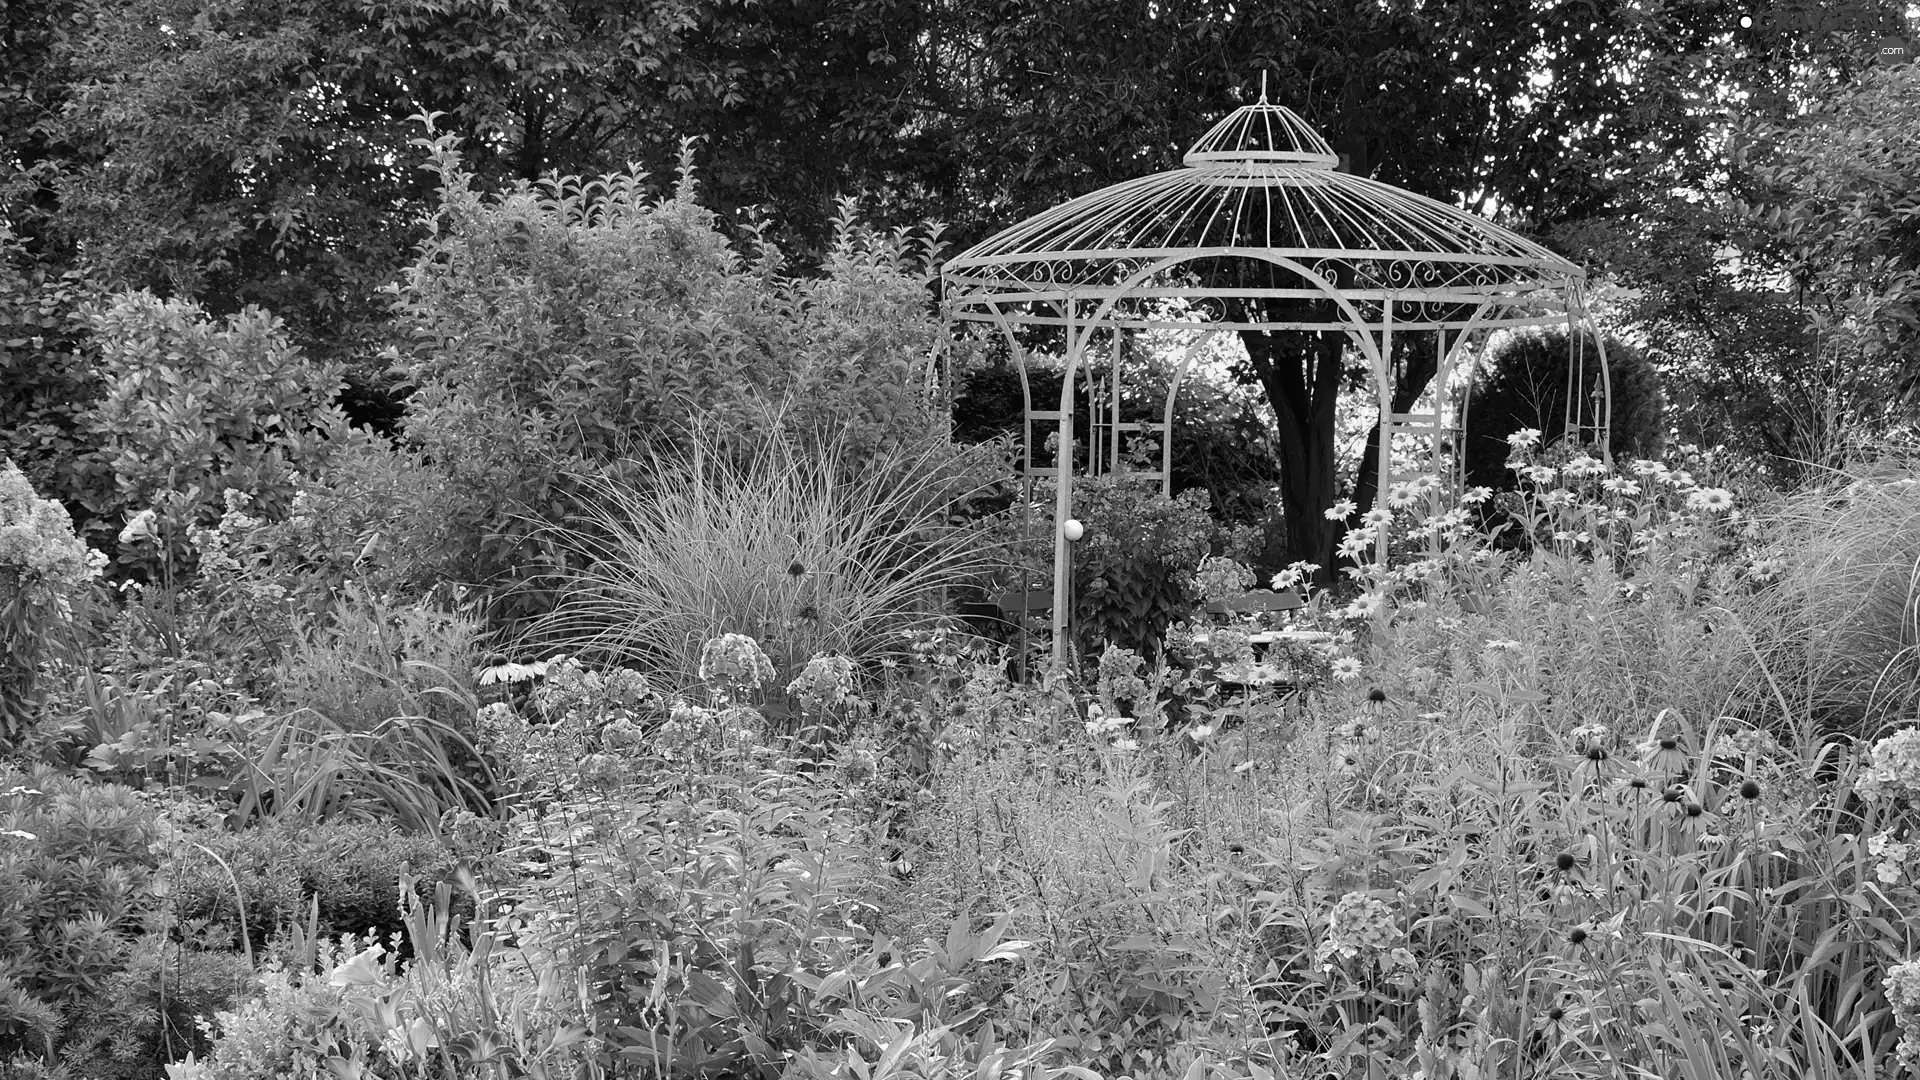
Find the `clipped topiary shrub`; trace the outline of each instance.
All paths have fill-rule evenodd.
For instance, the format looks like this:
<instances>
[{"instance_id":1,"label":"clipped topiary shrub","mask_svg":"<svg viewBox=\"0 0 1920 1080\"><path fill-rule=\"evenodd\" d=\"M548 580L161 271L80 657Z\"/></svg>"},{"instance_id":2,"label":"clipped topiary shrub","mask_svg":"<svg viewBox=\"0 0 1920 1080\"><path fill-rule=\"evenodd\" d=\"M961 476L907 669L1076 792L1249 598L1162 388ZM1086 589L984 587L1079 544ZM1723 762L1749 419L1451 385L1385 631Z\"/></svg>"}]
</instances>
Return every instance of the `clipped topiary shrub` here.
<instances>
[{"instance_id":1,"label":"clipped topiary shrub","mask_svg":"<svg viewBox=\"0 0 1920 1080\"><path fill-rule=\"evenodd\" d=\"M235 909L235 881L246 906L245 920L249 942L256 952L262 951L276 931L306 922L312 897L319 899L319 931L326 935L371 933L383 939L401 930L399 881L403 867L426 883L442 880L453 870L453 856L432 837L406 834L387 823L339 822L303 829L269 824L235 833L208 833L199 839L209 851L183 845L164 869L174 890L176 916L184 921L219 925L238 949L240 918Z\"/></svg>"},{"instance_id":2,"label":"clipped topiary shrub","mask_svg":"<svg viewBox=\"0 0 1920 1080\"><path fill-rule=\"evenodd\" d=\"M1542 447L1550 447L1563 437L1570 390L1589 400L1600 388L1597 347L1590 334L1585 343L1586 362L1582 378L1573 377L1568 333L1562 328L1529 328L1498 338L1466 389L1466 424L1463 448L1467 485L1501 489L1513 487L1515 478L1506 465L1510 451L1507 436L1523 429L1539 429ZM1609 448L1614 457L1658 458L1663 448L1665 398L1656 369L1643 352L1610 336L1604 341L1612 400Z\"/></svg>"}]
</instances>

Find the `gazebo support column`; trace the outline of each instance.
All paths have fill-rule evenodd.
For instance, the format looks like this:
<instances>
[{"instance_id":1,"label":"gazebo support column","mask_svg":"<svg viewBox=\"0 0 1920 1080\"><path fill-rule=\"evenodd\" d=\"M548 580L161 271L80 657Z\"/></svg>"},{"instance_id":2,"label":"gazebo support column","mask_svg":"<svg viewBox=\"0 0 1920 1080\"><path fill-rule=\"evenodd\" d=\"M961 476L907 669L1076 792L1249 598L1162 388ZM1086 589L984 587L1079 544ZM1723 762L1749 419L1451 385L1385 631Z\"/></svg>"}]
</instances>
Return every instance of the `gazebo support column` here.
<instances>
[{"instance_id":1,"label":"gazebo support column","mask_svg":"<svg viewBox=\"0 0 1920 1080\"><path fill-rule=\"evenodd\" d=\"M1074 420L1074 382L1086 342L1069 321L1066 334L1068 345L1059 406L1056 495L1056 504L1052 529L1055 543L1053 587L1051 668L1056 675L1065 674L1067 665L1068 628L1072 613L1070 609L1071 581L1070 544L1064 532L1064 524L1072 515Z\"/></svg>"}]
</instances>

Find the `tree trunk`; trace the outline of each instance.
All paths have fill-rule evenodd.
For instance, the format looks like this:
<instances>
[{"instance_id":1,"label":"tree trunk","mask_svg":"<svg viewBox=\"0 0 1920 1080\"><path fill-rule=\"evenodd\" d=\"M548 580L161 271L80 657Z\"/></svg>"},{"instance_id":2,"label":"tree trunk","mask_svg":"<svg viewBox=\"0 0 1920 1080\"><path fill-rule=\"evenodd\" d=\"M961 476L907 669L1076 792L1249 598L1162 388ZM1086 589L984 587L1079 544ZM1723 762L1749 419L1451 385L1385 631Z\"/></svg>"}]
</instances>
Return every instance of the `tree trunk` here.
<instances>
[{"instance_id":1,"label":"tree trunk","mask_svg":"<svg viewBox=\"0 0 1920 1080\"><path fill-rule=\"evenodd\" d=\"M1401 374L1392 391L1391 411L1401 413L1409 411L1431 383L1437 371L1437 360L1432 332L1395 334L1395 353L1402 361ZM1380 423L1376 421L1369 433L1357 475L1353 499L1356 504L1356 514L1363 514L1373 507L1378 498Z\"/></svg>"},{"instance_id":2,"label":"tree trunk","mask_svg":"<svg viewBox=\"0 0 1920 1080\"><path fill-rule=\"evenodd\" d=\"M1277 417L1281 499L1285 522L1285 546L1288 562L1307 561L1322 567L1313 575L1317 587L1333 584L1333 550L1346 523L1328 521L1323 513L1333 503L1335 475L1335 409L1343 380L1346 339L1343 334L1288 331L1241 331L1254 373Z\"/></svg>"}]
</instances>

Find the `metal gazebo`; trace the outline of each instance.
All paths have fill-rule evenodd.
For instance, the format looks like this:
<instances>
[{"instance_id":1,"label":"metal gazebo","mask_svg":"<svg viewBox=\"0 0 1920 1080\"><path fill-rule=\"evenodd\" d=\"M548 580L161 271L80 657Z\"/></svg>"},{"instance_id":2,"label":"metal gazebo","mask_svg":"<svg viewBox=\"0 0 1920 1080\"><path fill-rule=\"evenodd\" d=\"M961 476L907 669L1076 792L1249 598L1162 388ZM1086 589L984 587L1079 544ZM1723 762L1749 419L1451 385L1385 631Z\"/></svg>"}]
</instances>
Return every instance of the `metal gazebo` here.
<instances>
[{"instance_id":1,"label":"metal gazebo","mask_svg":"<svg viewBox=\"0 0 1920 1080\"><path fill-rule=\"evenodd\" d=\"M1161 467L1134 474L1168 489L1172 461L1171 420L1180 382L1209 337L1223 332L1284 330L1342 332L1367 360L1380 403L1379 493L1392 482L1395 436L1423 438L1436 475L1452 474L1441 462L1447 433L1464 426L1464 416L1443 427L1448 377L1467 350L1478 352L1493 329L1567 323L1571 378L1583 378L1588 364L1597 369L1599 392L1588 402L1568 393L1567 436L1606 445L1610 392L1603 349L1590 358L1575 325L1590 326L1583 270L1543 247L1461 209L1344 171L1328 143L1293 111L1265 100L1232 111L1192 146L1180 168L1113 185L1042 212L971 247L941 268L947 319L999 328L1019 365L1025 389L1028 359L1015 330L1051 326L1064 341L1065 372L1058 408L1036 409L1026 394L1024 475L1057 478L1054 524L1053 664L1064 664L1069 614L1069 543L1061 527L1072 515L1076 373L1085 370L1091 388L1102 353L1110 366L1112 413L1093 403L1089 462L1119 459L1121 432L1156 432ZM1129 330L1182 331L1191 338L1158 422L1120 422L1120 360ZM1434 406L1420 411L1394 411L1394 334L1435 332ZM1059 437L1055 466L1034 467L1034 423L1056 425ZM1318 313L1299 303L1277 308L1274 302L1324 300ZM1381 530L1376 558L1386 558L1386 534Z\"/></svg>"}]
</instances>

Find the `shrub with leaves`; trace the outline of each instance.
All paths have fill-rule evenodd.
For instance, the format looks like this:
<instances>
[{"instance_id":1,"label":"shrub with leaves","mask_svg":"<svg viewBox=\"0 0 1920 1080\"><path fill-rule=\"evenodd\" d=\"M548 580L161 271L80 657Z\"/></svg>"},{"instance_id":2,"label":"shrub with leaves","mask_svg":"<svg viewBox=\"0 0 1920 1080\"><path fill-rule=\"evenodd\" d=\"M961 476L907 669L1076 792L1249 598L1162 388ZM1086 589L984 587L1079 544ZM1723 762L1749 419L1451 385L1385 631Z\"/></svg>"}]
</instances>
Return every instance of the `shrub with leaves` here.
<instances>
[{"instance_id":1,"label":"shrub with leaves","mask_svg":"<svg viewBox=\"0 0 1920 1080\"><path fill-rule=\"evenodd\" d=\"M106 389L84 420L118 488L108 504L90 507L97 516L131 518L151 508L157 516L146 532L155 547L125 546L118 559L157 576L165 565L181 570L192 564L188 527L213 524L220 516L224 491L234 487L253 496L270 512L284 511L296 471L318 471L335 443L358 439L334 400L344 382L337 366L315 363L290 342L279 320L252 306L219 322L191 301L161 299L145 291L121 294L85 312Z\"/></svg>"},{"instance_id":2,"label":"shrub with leaves","mask_svg":"<svg viewBox=\"0 0 1920 1080\"><path fill-rule=\"evenodd\" d=\"M1571 343L1564 327L1517 330L1498 339L1465 393L1467 411L1463 450L1467 484L1501 489L1513 485L1513 475L1504 467L1508 455L1507 436L1522 429L1536 429L1548 448L1564 437L1569 395L1577 395L1578 412L1592 424L1592 396L1601 389L1598 348L1591 336ZM1664 419L1665 399L1656 367L1641 351L1610 337L1605 346L1611 400L1609 450L1617 458L1656 458L1662 455L1666 427Z\"/></svg>"},{"instance_id":3,"label":"shrub with leaves","mask_svg":"<svg viewBox=\"0 0 1920 1080\"><path fill-rule=\"evenodd\" d=\"M54 1059L71 1034L70 1025L107 993L111 980L128 964L144 913L153 902L149 889L157 857L151 848L161 836L157 812L129 788L64 777L44 768L28 774L0 768L0 1057L22 1051Z\"/></svg>"},{"instance_id":4,"label":"shrub with leaves","mask_svg":"<svg viewBox=\"0 0 1920 1080\"><path fill-rule=\"evenodd\" d=\"M1172 497L1161 495L1156 488L1118 475L1085 479L1074 485L1075 512L1088 530L1074 548L1074 581L1077 597L1075 624L1081 648L1095 655L1108 644L1129 648L1148 657L1158 656L1167 625L1189 614L1200 598L1193 581L1194 571L1211 552L1218 530L1209 513L1208 493L1194 488Z\"/></svg>"},{"instance_id":5,"label":"shrub with leaves","mask_svg":"<svg viewBox=\"0 0 1920 1080\"><path fill-rule=\"evenodd\" d=\"M783 426L800 437L840 431L855 462L880 449L912 446L945 429L921 393L930 352L942 331L925 302L928 246L866 228L844 207L819 278L787 278L779 254L763 242L744 258L731 247L712 213L698 205L687 164L671 193L659 196L643 174L554 178L487 197L474 190L448 135L421 140L442 180L441 202L429 237L396 294L395 311L411 343L396 357L415 387L405 432L446 482L419 516L442 540L445 571L463 581L503 585L545 561L540 528L565 521L580 503L579 478L594 479L619 455L684 447L684 428L701 416L725 453L756 445ZM540 611L542 599L530 592L511 598L518 610Z\"/></svg>"},{"instance_id":6,"label":"shrub with leaves","mask_svg":"<svg viewBox=\"0 0 1920 1080\"><path fill-rule=\"evenodd\" d=\"M431 837L405 834L388 823L332 822L308 827L268 824L239 831L204 833L195 843L175 845L162 868L178 919L209 924L209 933L217 931L226 948L238 949L243 920L235 905L244 903L244 925L251 949L263 954L272 937L315 918L318 931L330 938L349 933L385 940L402 931L400 878L407 874L430 885L451 875L454 859L445 845Z\"/></svg>"}]
</instances>

